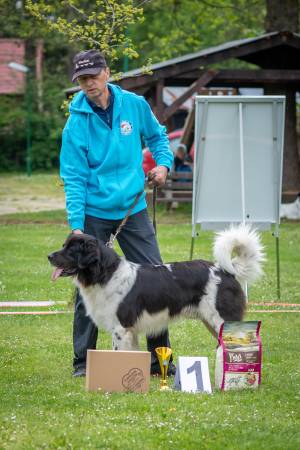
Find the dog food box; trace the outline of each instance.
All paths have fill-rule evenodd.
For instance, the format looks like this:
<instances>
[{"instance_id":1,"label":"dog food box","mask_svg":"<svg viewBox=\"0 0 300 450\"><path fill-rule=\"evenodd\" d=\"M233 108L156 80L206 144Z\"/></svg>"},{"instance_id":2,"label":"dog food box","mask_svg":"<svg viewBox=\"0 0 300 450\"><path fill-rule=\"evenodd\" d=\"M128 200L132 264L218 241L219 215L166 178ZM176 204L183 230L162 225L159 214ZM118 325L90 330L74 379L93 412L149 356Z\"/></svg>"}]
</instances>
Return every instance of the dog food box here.
<instances>
[{"instance_id":1,"label":"dog food box","mask_svg":"<svg viewBox=\"0 0 300 450\"><path fill-rule=\"evenodd\" d=\"M150 367L151 353L142 351L122 351L100 350L87 350L86 389L90 391L111 392L128 392L145 393L149 391L150 377Z\"/></svg>"},{"instance_id":2,"label":"dog food box","mask_svg":"<svg viewBox=\"0 0 300 450\"><path fill-rule=\"evenodd\" d=\"M224 390L251 388L255 388L259 386L261 382L261 374L262 346L259 334L261 323L260 321L247 321L243 322L224 322L220 330L216 355L215 378L215 387Z\"/></svg>"}]
</instances>

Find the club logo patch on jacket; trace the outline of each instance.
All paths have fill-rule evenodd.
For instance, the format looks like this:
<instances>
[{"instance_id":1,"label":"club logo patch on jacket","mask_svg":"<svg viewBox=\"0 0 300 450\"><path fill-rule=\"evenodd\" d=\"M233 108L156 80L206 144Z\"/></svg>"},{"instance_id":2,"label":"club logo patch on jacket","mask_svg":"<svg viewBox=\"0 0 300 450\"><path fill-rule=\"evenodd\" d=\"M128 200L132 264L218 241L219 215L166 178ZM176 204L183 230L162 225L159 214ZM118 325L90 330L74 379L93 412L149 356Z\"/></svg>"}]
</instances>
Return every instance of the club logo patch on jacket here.
<instances>
[{"instance_id":1,"label":"club logo patch on jacket","mask_svg":"<svg viewBox=\"0 0 300 450\"><path fill-rule=\"evenodd\" d=\"M132 132L132 124L128 121L125 120L121 122L120 126L121 134L124 135L130 135Z\"/></svg>"}]
</instances>

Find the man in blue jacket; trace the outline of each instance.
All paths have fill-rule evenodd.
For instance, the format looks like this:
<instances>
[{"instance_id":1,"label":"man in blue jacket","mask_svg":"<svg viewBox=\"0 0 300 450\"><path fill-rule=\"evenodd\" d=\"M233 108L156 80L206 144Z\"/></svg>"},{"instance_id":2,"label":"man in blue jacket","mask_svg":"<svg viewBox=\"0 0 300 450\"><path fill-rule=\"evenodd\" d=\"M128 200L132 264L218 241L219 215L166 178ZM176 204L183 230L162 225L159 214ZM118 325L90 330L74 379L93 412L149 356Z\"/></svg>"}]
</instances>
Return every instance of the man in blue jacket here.
<instances>
[{"instance_id":1,"label":"man in blue jacket","mask_svg":"<svg viewBox=\"0 0 300 450\"><path fill-rule=\"evenodd\" d=\"M60 160L61 176L64 182L68 220L73 233L87 233L95 236L102 241L107 242L129 210L139 193L144 190L144 175L142 167L142 138L151 151L157 164L149 175L156 185L163 184L173 161L165 128L159 124L144 98L108 83L110 73L103 55L97 50L82 51L74 57L74 68L72 82L77 81L82 89L70 104L70 115L63 131L61 155ZM118 237L119 244L126 258L132 262L160 264L161 258L153 227L148 217L144 191L133 209L129 218ZM73 330L74 362L74 376L85 376L87 350L96 348L98 330L90 319L86 315L82 299L77 292L75 306ZM168 331L157 337L147 337L148 350L151 351L151 374L161 373L154 348L161 346L170 346ZM175 366L170 363L169 374L174 374Z\"/></svg>"}]
</instances>

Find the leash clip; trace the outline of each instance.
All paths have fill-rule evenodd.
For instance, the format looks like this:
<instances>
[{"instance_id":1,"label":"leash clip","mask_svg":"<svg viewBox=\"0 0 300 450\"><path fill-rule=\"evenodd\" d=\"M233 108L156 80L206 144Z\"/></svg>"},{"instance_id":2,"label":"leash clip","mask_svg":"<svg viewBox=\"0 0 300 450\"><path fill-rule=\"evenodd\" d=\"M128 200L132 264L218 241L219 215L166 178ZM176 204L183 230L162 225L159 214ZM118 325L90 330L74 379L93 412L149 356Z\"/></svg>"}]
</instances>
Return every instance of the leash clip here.
<instances>
[{"instance_id":1,"label":"leash clip","mask_svg":"<svg viewBox=\"0 0 300 450\"><path fill-rule=\"evenodd\" d=\"M113 248L115 237L116 239L116 235L115 235L112 233L111 232L110 239L106 242L105 246L107 246L109 248Z\"/></svg>"}]
</instances>

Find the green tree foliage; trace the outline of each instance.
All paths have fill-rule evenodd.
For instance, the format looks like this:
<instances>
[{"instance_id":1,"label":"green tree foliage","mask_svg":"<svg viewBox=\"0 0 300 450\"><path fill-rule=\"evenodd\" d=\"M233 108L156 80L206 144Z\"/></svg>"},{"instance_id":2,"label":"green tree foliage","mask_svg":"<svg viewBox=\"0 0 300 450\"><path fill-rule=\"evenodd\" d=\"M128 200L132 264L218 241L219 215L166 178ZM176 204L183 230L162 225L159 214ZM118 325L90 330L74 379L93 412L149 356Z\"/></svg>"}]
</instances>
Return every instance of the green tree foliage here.
<instances>
[{"instance_id":1,"label":"green tree foliage","mask_svg":"<svg viewBox=\"0 0 300 450\"><path fill-rule=\"evenodd\" d=\"M26 0L20 1L0 0L0 38L20 38L26 40L26 57L25 64L31 69L29 73L33 108L32 119L32 161L33 169L49 169L58 166L61 133L66 117L60 107L64 99L63 90L70 82L72 56L78 51L87 48L98 48L104 52L112 67L122 57L134 58L138 57L131 39L125 32L127 26L143 20L142 9L134 4L133 0L97 0L93 2L86 0L62 0L36 1ZM1 96L0 97L0 143L1 149L0 170L25 168L26 142L26 128L27 110L24 96ZM37 110L37 87L34 75L35 65L35 41L40 38L44 39L43 86L42 111Z\"/></svg>"},{"instance_id":2,"label":"green tree foliage","mask_svg":"<svg viewBox=\"0 0 300 450\"><path fill-rule=\"evenodd\" d=\"M26 53L24 63L30 70L27 76L31 80L32 126L32 155L33 169L50 169L58 166L58 161L61 131L65 120L65 114L59 109L64 97L63 90L69 82L67 67L71 52L67 39L56 33L47 31L44 25L39 25L34 17L26 11L24 1L0 0L0 38L15 38L24 39L26 44ZM26 132L27 114L26 95L0 95L0 170L16 170L25 168L26 145ZM42 95L43 110L39 111L37 105L37 87L35 77L35 53L36 39L44 39L44 49Z\"/></svg>"},{"instance_id":3,"label":"green tree foliage","mask_svg":"<svg viewBox=\"0 0 300 450\"><path fill-rule=\"evenodd\" d=\"M130 28L130 33L137 46L137 51L144 57L146 56L156 62L193 52L229 41L255 36L264 32L265 0L153 0L145 5L144 10L145 20L142 25L138 24ZM134 65L139 66L142 62L141 57Z\"/></svg>"},{"instance_id":4,"label":"green tree foliage","mask_svg":"<svg viewBox=\"0 0 300 450\"><path fill-rule=\"evenodd\" d=\"M135 6L133 0L96 0L92 3L81 0L66 0L59 2L39 1L27 0L26 5L26 9L41 22L45 23L48 29L59 32L68 38L70 42L78 42L88 47L100 49L110 60L111 62L117 59L122 55L127 55L130 59L139 56L135 50L131 38L125 32L126 28L133 23L143 21L143 12L142 8Z\"/></svg>"},{"instance_id":5,"label":"green tree foliage","mask_svg":"<svg viewBox=\"0 0 300 450\"><path fill-rule=\"evenodd\" d=\"M35 22L33 17L28 14L25 9L22 1L0 0L0 37L11 38L19 38L27 40L34 37L39 37L43 34L43 30L35 26Z\"/></svg>"},{"instance_id":6,"label":"green tree foliage","mask_svg":"<svg viewBox=\"0 0 300 450\"><path fill-rule=\"evenodd\" d=\"M37 108L36 101L35 86L33 82L32 100L33 110L31 116L32 144L32 169L51 169L58 166L58 160L62 128L65 121L65 114L59 109L64 97L61 86L57 86L49 76L44 83L44 94L43 96L44 108L43 112L39 112ZM1 150L0 155L0 170L4 171L25 169L26 146L27 109L25 100L23 96L7 95L0 95L0 146Z\"/></svg>"},{"instance_id":7,"label":"green tree foliage","mask_svg":"<svg viewBox=\"0 0 300 450\"><path fill-rule=\"evenodd\" d=\"M61 132L65 121L65 114L60 108L64 95L63 91L70 83L72 57L77 51L92 47L101 49L106 55L112 68L116 71L121 70L124 56L130 58L129 68L140 67L150 58L155 62L178 56L232 40L253 36L263 32L263 23L265 12L265 0L96 0L92 2L88 0L0 0L0 37L21 38L26 40L26 65L31 68L33 107L33 168L42 168L47 169L58 165ZM23 96L2 96L0 98L0 144L1 148L0 169L24 168L26 145L26 108ZM38 37L44 39L43 88L43 111L38 113L37 102L37 91L34 76L34 59L35 41Z\"/></svg>"}]
</instances>

